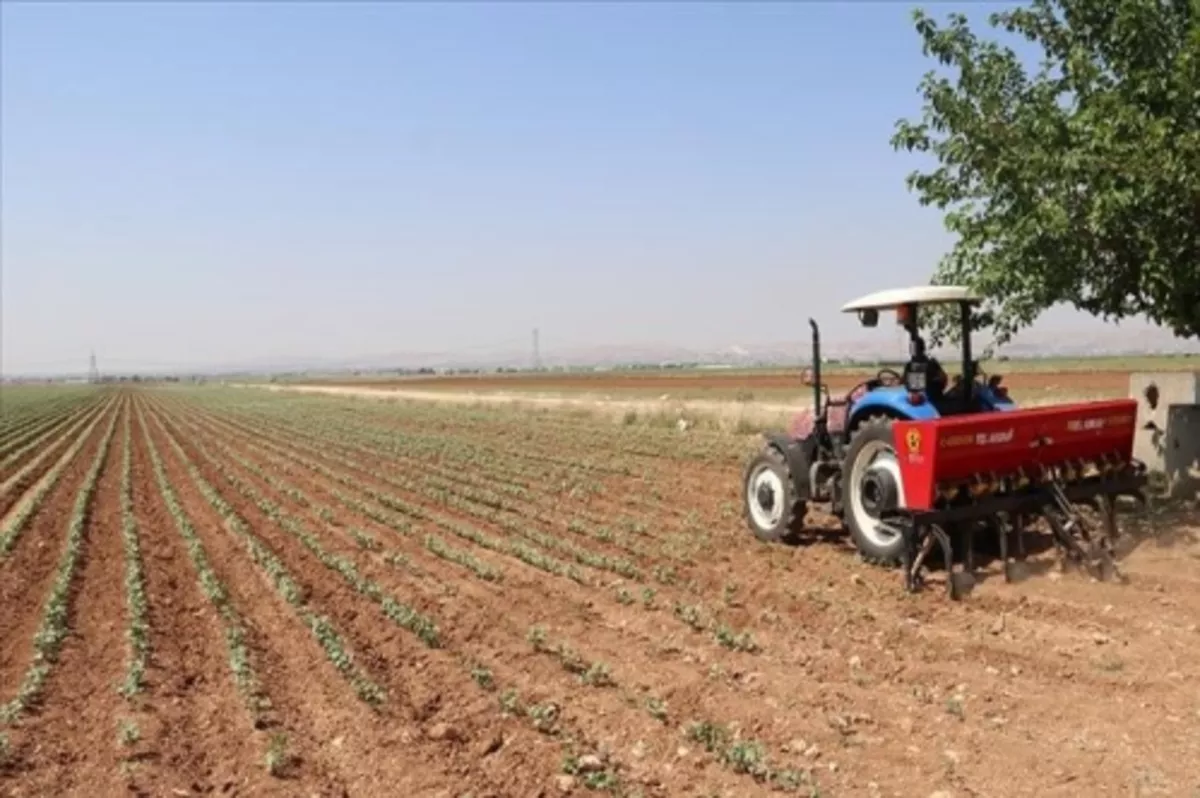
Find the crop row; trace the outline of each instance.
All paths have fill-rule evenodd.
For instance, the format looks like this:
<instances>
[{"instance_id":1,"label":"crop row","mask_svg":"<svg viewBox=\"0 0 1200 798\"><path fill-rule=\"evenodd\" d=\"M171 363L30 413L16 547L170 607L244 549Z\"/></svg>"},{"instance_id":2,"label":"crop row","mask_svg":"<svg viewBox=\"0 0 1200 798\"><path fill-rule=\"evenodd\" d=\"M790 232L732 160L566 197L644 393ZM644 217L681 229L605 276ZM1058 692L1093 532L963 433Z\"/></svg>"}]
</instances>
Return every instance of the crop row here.
<instances>
[{"instance_id":1,"label":"crop row","mask_svg":"<svg viewBox=\"0 0 1200 798\"><path fill-rule=\"evenodd\" d=\"M390 597L386 572L377 569L382 557L407 565L418 549L460 568L486 585L506 580L506 570L489 554L515 557L514 544L541 550L541 543L497 522L522 512L536 513L537 493L524 503L509 492L488 493L478 482L466 492L451 491L438 474L424 475L420 463L375 451L357 435L295 433L214 409L202 410L186 398L152 393L146 404L154 410L149 423L181 462L189 457L227 502L237 497L255 519L246 525L273 545L290 537L298 546L288 548L290 564L304 551L366 601L380 607L379 597ZM471 649L493 650L474 630L469 637L449 633L450 653L467 665L480 688L499 691L501 708L525 716L538 732L558 736L570 724L561 699L525 703L513 688L496 689L497 679L526 672L541 683L557 671L571 684L609 692L608 712L633 712L683 733L690 718L669 715L663 700L643 693L645 686L623 685L603 660L611 651L649 662L620 642L623 633L613 633L591 657L581 652L579 630L553 642L537 642L536 615L530 620L531 650L547 661L543 666L478 660ZM737 630L703 605L633 585L608 593L620 603L639 595L647 607L646 619L668 620L705 635L714 652L729 648L736 657L756 656L760 646L748 632ZM764 766L757 741L737 739L712 754L736 773L790 787L795 772ZM552 583L521 578L511 588L531 597L545 590L546 602L555 594ZM555 524L557 532L533 530L554 547L580 535ZM485 603L457 607L454 614L496 611ZM356 528L351 516L372 520L383 530ZM392 549L386 532L396 532L403 549ZM588 579L581 584L597 589L604 582ZM484 638L500 643L510 631ZM664 588L676 579L663 570ZM499 497L501 508L488 503Z\"/></svg>"},{"instance_id":2,"label":"crop row","mask_svg":"<svg viewBox=\"0 0 1200 798\"><path fill-rule=\"evenodd\" d=\"M698 606L676 600L674 618L696 631L710 631L715 642L728 649L756 654L760 647L749 632L737 630L702 611ZM490 581L499 580L502 572L480 560L464 550L450 548L438 536L426 535L426 547L436 555L463 565L481 578ZM309 465L316 471L338 479L348 485L352 484L353 478L333 471L314 461L296 454L296 441L291 439L288 447L275 447L278 457L266 457L272 471L290 472L296 464ZM506 548L504 543L470 528L460 527L456 528L458 535L486 549L503 553ZM263 451L266 444L252 429L238 428L234 431L247 433L240 446L255 451ZM226 452L247 467L254 469L280 490L292 494L296 493L295 489L268 475L239 456ZM632 603L632 595L628 589L620 588L617 599L623 603ZM382 496L393 506L400 506L411 516L421 517L410 508L403 505L397 505L394 497ZM648 591L647 606L652 606L655 591ZM394 484L398 484L394 478L388 478L376 473L374 479L390 479ZM430 497L446 504L446 496L441 495ZM485 511L482 517L494 520L493 516ZM328 459L332 456L326 450L322 458ZM365 471L367 467L357 463L359 469ZM365 509L360 505L352 509ZM402 529L407 534L408 526ZM670 579L665 573L663 579ZM313 451L314 456L321 453Z\"/></svg>"},{"instance_id":3,"label":"crop row","mask_svg":"<svg viewBox=\"0 0 1200 798\"><path fill-rule=\"evenodd\" d=\"M105 406L104 411L94 416L85 428L77 434L69 447L31 489L15 502L0 528L0 560L9 553L31 518L41 505L64 471L80 452L105 414L110 412L116 400L110 400Z\"/></svg>"},{"instance_id":4,"label":"crop row","mask_svg":"<svg viewBox=\"0 0 1200 798\"><path fill-rule=\"evenodd\" d=\"M421 463L421 469L470 484L474 479L485 478L487 487L521 501L534 497L553 498L556 504L572 507L578 522L595 526L599 535L619 535L622 525L637 526L614 516L614 511L630 510L679 516L683 526L696 524L690 511L681 511L658 491L660 485L679 481L679 470L672 468L665 483L647 471L639 473L627 465L601 473L591 468L590 461L606 449L602 441L593 446L576 441L572 430L553 442L552 457L532 452L526 441L507 445L502 438L489 444L487 435L478 438L454 426L444 431L446 418L415 430L382 426L366 413L347 416L324 404L292 410L293 404L271 412L269 406L252 414L235 405L221 415L245 417L252 427L285 431L289 439L295 436L324 439L326 445L347 441L369 446L392 461ZM606 498L608 480L620 480L619 494L606 501L603 512L593 514L587 509L590 501Z\"/></svg>"},{"instance_id":5,"label":"crop row","mask_svg":"<svg viewBox=\"0 0 1200 798\"><path fill-rule=\"evenodd\" d=\"M22 458L34 454L43 448L57 433L70 428L73 422L95 411L102 406L102 402L93 401L81 406L73 404L58 412L41 417L15 434L5 438L3 445L0 445L0 454L3 458L0 462L0 473L5 473L17 465Z\"/></svg>"},{"instance_id":6,"label":"crop row","mask_svg":"<svg viewBox=\"0 0 1200 798\"><path fill-rule=\"evenodd\" d=\"M369 708L388 701L387 685L399 684L392 673L381 683L376 646L354 611L324 615L352 596L384 623L404 629L432 650L423 658L464 668L461 675L499 698L498 710L519 713L536 730L560 740L568 754L562 768L587 784L610 787L618 782L615 771L580 763L576 749L589 746L590 707L605 706L610 719L631 710L645 723L666 716L662 703L644 696L606 664L625 632L609 631L598 648L571 631L512 662L493 645L538 620L529 598L541 595L545 604L557 594L554 581L535 575L539 570L577 583L565 600L582 607L589 590L613 584L607 574L633 580L645 579L643 555L617 546L624 534L607 537L588 520L557 518L544 490L505 482L497 467L466 469L467 480L452 480L457 464L435 464L394 451L383 436L354 424L288 435L289 424L255 429L255 420L216 408L202 409L185 393L136 391L86 409L96 415L73 442L75 455L87 444L98 451L78 493L62 559L50 592L34 659L16 699L4 708L4 719L16 720L39 695L64 639L71 594L99 474L106 463L119 474L120 537L123 554L125 646L119 692L131 700L146 690L146 670L155 652L142 546L143 536L169 533L182 542L198 583L224 635L231 678L256 726L273 705L257 667L268 663L275 642L256 619L259 608L242 603L240 583L224 583L246 568L259 572L280 603L310 633L332 667ZM453 589L455 568L479 581L463 593L474 597L503 596L509 584L522 595L521 622L486 633L477 626L482 619L504 614L485 600L452 608L452 631L443 638L437 602L455 594L428 590L437 578ZM171 518L166 529L148 528L135 502L134 456L148 460L147 483ZM413 561L429 566L426 593L409 600ZM41 434L90 418L77 406ZM566 695L521 700L549 683ZM72 462L65 452L38 487L54 484L56 470ZM590 690L575 714L571 684ZM137 728L122 722L120 741L136 740ZM280 761L274 741L266 750L268 762ZM653 540L641 532L627 539L640 545ZM362 661L352 653L352 639L363 644ZM336 520L354 517L368 519L362 527ZM236 562L224 560L233 550L225 541L237 544ZM687 622L667 612L659 617Z\"/></svg>"},{"instance_id":7,"label":"crop row","mask_svg":"<svg viewBox=\"0 0 1200 798\"><path fill-rule=\"evenodd\" d=\"M376 425L418 433L431 430L448 430L467 439L495 443L502 450L520 449L525 452L547 456L566 462L560 449L562 442L568 441L596 465L626 471L636 463L640 467L652 466L656 460L711 462L726 462L740 457L743 448L736 437L719 431L700 428L681 434L673 422L661 426L598 422L587 413L571 413L490 406L441 406L436 403L412 402L362 402L355 415ZM289 407L334 415L344 403L340 398L296 395L251 404L240 398L232 398L233 403L267 412L289 413Z\"/></svg>"},{"instance_id":8,"label":"crop row","mask_svg":"<svg viewBox=\"0 0 1200 798\"><path fill-rule=\"evenodd\" d=\"M293 441L287 449L258 438L254 444L255 448L273 451L276 456L309 468L314 472L334 480L347 487L361 491L388 509L399 513L411 522L429 522L446 532L494 552L511 556L538 569L582 583L586 581L584 574L576 566L547 555L537 547L523 541L500 538L487 534L469 523L430 509L398 494L394 490L418 494L471 517L487 520L490 514L478 512L477 506L469 502L451 502L446 491L400 476L376 474L376 478L388 486L387 490L372 487L364 482L362 475L354 473L370 470L352 458L300 447ZM588 559L588 554L562 541L509 523L507 529L533 542L570 552L575 559L582 561ZM326 465L318 457L338 464L349 470L336 469Z\"/></svg>"},{"instance_id":9,"label":"crop row","mask_svg":"<svg viewBox=\"0 0 1200 798\"><path fill-rule=\"evenodd\" d=\"M128 612L128 624L126 634L129 649L127 658L126 675L119 690L127 698L131 698L142 689L145 671L150 651L150 630L147 618L148 610L138 526L134 510L132 478L132 454L131 413L127 411L124 415L122 434L123 448L121 467L120 496L122 542L125 560L124 581Z\"/></svg>"},{"instance_id":10,"label":"crop row","mask_svg":"<svg viewBox=\"0 0 1200 798\"><path fill-rule=\"evenodd\" d=\"M269 475L249 463L226 447L218 445L224 459L215 456L194 437L190 443L210 465L219 471L228 484L253 503L279 528L297 540L325 566L342 577L356 592L366 596L379 605L382 612L392 622L416 635L428 646L437 647L439 642L437 625L433 620L389 595L376 583L360 574L354 563L343 557L330 553L300 519L286 512L282 506L272 501L247 481L240 478L230 466L230 461L236 462L252 471L265 480L270 480Z\"/></svg>"},{"instance_id":11,"label":"crop row","mask_svg":"<svg viewBox=\"0 0 1200 798\"><path fill-rule=\"evenodd\" d=\"M533 530L489 506L461 498L445 486L432 487L419 472L413 478L332 453L333 442L326 446L302 446L293 435L286 447L269 443L251 427L233 426L233 432L244 435L241 446L261 454L274 471L289 473L298 465L335 480L350 488L355 487L414 521L432 520L443 529L486 550L515 557L539 569L583 581L526 544L489 535L470 525L445 519L429 510L390 493L372 488L365 480L379 481L532 541L545 548L569 551L579 563L638 579L640 571L631 563L604 557L576 546L566 539ZM676 618L697 631L710 631L714 640L725 648L754 653L759 647L749 632L735 630L715 617L706 617L697 606L675 599ZM426 536L426 547L435 554L463 565L482 579L497 581L502 572L464 550L452 549L435 536ZM378 518L371 508L345 494L337 494L350 509ZM670 568L655 568L655 577L668 586L676 581ZM349 471L342 472L323 464L330 460L344 464ZM412 525L404 521L397 529L407 535ZM630 596L628 589L622 587L617 598Z\"/></svg>"},{"instance_id":12,"label":"crop row","mask_svg":"<svg viewBox=\"0 0 1200 798\"><path fill-rule=\"evenodd\" d=\"M340 462L368 471L395 488L432 499L442 505L526 537L540 546L565 552L579 564L637 579L636 569L628 559L599 553L568 542L571 537L580 536L606 546L614 546L641 559L653 557L641 542L625 532L608 527L603 518L592 517L584 510L565 522L555 511L553 498L544 492L503 484L504 464L498 466L483 460L444 465L433 459L416 459L405 453L405 441L388 442L361 430L346 429L305 431L239 424L234 426L243 434L255 437L265 432L285 435L290 445L311 453L327 454L337 452ZM375 460L388 464L386 469L371 468ZM562 539L556 538L559 532L572 533ZM630 529L640 530L636 523L630 523ZM539 526L546 532L540 532L530 524Z\"/></svg>"},{"instance_id":13,"label":"crop row","mask_svg":"<svg viewBox=\"0 0 1200 798\"><path fill-rule=\"evenodd\" d=\"M48 393L40 391L18 390L6 386L0 388L0 444L6 449L14 438L25 435L30 428L42 425L48 420L94 400L104 393L92 389L74 390L54 390Z\"/></svg>"},{"instance_id":14,"label":"crop row","mask_svg":"<svg viewBox=\"0 0 1200 798\"><path fill-rule=\"evenodd\" d=\"M221 620L231 673L238 691L250 713L257 719L264 707L260 684L250 660L246 642L245 624L230 598L228 590L213 569L204 546L170 482L161 456L151 437L142 408L138 405L137 416L159 492L184 544L197 575L198 582L203 594L216 611Z\"/></svg>"},{"instance_id":15,"label":"crop row","mask_svg":"<svg viewBox=\"0 0 1200 798\"><path fill-rule=\"evenodd\" d=\"M245 521L251 516L238 513L248 532L258 537L265 545L269 537L273 545L283 545L278 535L267 535L268 525L292 538L329 571L335 573L362 599L374 603L386 619L413 632L430 647L440 647L436 624L390 594L346 557L339 554L325 542L322 535L297 514L289 511L274 495L287 496L290 501L311 510L315 506L299 485L285 485L271 469L259 467L225 442L223 437L200 429L184 414L165 408L170 402L158 402L157 397L149 404L148 423L187 470L209 483L220 502L228 503L237 495L246 501L239 504L249 510L248 501L257 509L253 525ZM474 658L461 651L446 652L450 660L466 671L480 688L490 692L501 688L489 669L480 667ZM555 733L564 735L564 742L586 744L587 734L561 721L555 727ZM289 562L299 563L297 552L289 547ZM368 535L359 531L368 546L373 546ZM270 490L257 487L260 479ZM284 555L283 549L276 549L277 554ZM303 596L311 594L302 588Z\"/></svg>"},{"instance_id":16,"label":"crop row","mask_svg":"<svg viewBox=\"0 0 1200 798\"><path fill-rule=\"evenodd\" d=\"M280 596L319 643L331 663L353 687L360 699L373 706L382 703L385 697L383 689L358 666L340 634L329 619L314 611L307 599L307 593L281 561L201 473L171 433L154 416L154 423L163 435L195 486L212 508L223 520L225 529L242 543L253 561L265 574Z\"/></svg>"},{"instance_id":17,"label":"crop row","mask_svg":"<svg viewBox=\"0 0 1200 798\"><path fill-rule=\"evenodd\" d=\"M8 497L16 487L28 480L29 476L35 474L39 466L50 458L63 444L69 440L82 429L86 427L89 420L95 418L103 412L104 406L94 408L93 412L74 419L69 426L58 434L52 442L40 446L33 453L33 457L16 471L4 479L0 486L0 497Z\"/></svg>"},{"instance_id":18,"label":"crop row","mask_svg":"<svg viewBox=\"0 0 1200 798\"><path fill-rule=\"evenodd\" d=\"M88 515L94 490L114 433L118 413L112 413L100 446L78 492L68 524L66 540L50 592L43 609L41 625L34 639L34 657L21 682L16 696L0 709L0 723L10 723L19 717L38 696L46 679L57 659L62 643L68 632L68 603L71 584L74 579L80 558Z\"/></svg>"}]
</instances>

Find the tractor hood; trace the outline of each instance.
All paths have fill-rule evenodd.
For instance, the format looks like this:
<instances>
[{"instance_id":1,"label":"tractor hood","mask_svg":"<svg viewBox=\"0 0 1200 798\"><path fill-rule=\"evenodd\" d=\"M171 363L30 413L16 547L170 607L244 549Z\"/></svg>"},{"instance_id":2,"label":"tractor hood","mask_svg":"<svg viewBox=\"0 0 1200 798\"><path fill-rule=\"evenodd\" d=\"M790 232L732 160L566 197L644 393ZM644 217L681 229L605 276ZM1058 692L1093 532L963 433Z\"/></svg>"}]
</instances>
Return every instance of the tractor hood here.
<instances>
[{"instance_id":1,"label":"tractor hood","mask_svg":"<svg viewBox=\"0 0 1200 798\"><path fill-rule=\"evenodd\" d=\"M898 421L893 425L894 443L899 460L906 506L911 510L929 510L966 492L974 497L1015 491L1050 474L1066 482L1125 469L1131 462L1137 410L1135 399L1102 401L913 421Z\"/></svg>"}]
</instances>

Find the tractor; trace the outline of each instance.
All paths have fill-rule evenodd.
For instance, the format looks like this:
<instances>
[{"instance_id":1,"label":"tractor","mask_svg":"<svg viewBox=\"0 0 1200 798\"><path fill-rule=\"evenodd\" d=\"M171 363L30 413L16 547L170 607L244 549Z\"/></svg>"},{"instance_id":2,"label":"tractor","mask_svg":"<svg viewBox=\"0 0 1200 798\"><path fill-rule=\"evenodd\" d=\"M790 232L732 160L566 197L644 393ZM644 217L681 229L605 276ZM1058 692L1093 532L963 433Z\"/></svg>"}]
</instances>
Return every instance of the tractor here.
<instances>
[{"instance_id":1,"label":"tractor","mask_svg":"<svg viewBox=\"0 0 1200 798\"><path fill-rule=\"evenodd\" d=\"M1144 502L1145 466L1132 458L1137 403L1133 400L1104 400L1019 410L998 375L987 376L972 355L970 335L979 298L966 287L925 286L877 292L845 304L841 311L856 314L863 327L877 328L881 312L894 312L909 341L909 359L900 370L885 368L836 397L821 380L820 328L812 318L812 365L802 380L813 389L813 408L797 414L787 432L765 433L762 447L745 467L742 486L745 519L754 535L766 543L792 538L803 530L810 506L822 505L843 524L862 559L885 567L903 566L905 587L912 592L924 583L923 569L935 545L942 549L950 598L961 598L960 580L954 578L954 541L966 541L965 571L974 571L974 539L981 530L997 535L1006 579L1014 578L1007 546L1015 533L1019 559L1024 557L1027 525L1044 518L1065 565L1069 561L1085 565L1103 578L1120 577L1113 555L1117 497L1127 495ZM961 335L961 372L952 379L929 352L919 330L923 309L956 305ZM1089 522L1080 509L1091 505L1101 516L1100 523Z\"/></svg>"}]
</instances>

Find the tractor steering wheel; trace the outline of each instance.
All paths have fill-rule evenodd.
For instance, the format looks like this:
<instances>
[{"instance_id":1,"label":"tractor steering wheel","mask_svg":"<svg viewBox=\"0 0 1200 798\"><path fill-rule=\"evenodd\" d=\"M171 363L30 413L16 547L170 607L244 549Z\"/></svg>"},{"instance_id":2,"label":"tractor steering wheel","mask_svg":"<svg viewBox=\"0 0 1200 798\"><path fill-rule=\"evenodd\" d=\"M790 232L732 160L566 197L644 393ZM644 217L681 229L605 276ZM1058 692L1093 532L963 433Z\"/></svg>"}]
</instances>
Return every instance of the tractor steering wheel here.
<instances>
[{"instance_id":1,"label":"tractor steering wheel","mask_svg":"<svg viewBox=\"0 0 1200 798\"><path fill-rule=\"evenodd\" d=\"M904 380L903 376L891 368L882 368L877 372L876 379L880 384L884 383L884 379L885 375L891 376L894 380L896 384L903 384Z\"/></svg>"}]
</instances>

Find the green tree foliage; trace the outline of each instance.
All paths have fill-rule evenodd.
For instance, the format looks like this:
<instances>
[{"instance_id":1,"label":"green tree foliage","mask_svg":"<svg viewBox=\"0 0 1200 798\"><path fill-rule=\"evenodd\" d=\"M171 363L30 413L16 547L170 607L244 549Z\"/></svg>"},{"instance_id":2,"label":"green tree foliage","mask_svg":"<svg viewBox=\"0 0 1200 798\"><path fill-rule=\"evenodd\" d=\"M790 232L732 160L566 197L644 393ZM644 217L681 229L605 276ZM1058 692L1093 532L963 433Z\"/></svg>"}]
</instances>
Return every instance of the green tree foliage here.
<instances>
[{"instance_id":1,"label":"green tree foliage","mask_svg":"<svg viewBox=\"0 0 1200 798\"><path fill-rule=\"evenodd\" d=\"M940 208L957 243L937 267L934 283L971 285L986 298L978 326L992 328L1001 344L1051 306L1061 302L1109 320L1141 315L1185 337L1200 337L1200 0L1035 0L1027 7L990 14L990 27L1017 35L1043 50L1037 69L1027 69L1012 48L977 37L962 14L952 14L940 25L919 9L913 16L925 55L935 57L946 74L926 73L919 86L924 103L921 122L899 121L891 143L895 149L924 153L936 159L937 168L908 175L908 185L924 204ZM935 340L955 336L944 317L933 331Z\"/></svg>"}]
</instances>

